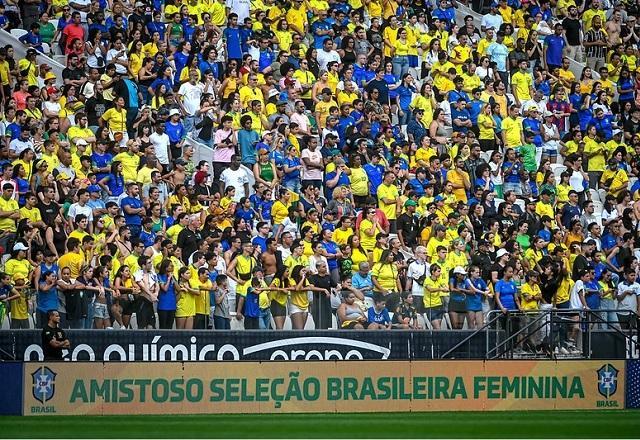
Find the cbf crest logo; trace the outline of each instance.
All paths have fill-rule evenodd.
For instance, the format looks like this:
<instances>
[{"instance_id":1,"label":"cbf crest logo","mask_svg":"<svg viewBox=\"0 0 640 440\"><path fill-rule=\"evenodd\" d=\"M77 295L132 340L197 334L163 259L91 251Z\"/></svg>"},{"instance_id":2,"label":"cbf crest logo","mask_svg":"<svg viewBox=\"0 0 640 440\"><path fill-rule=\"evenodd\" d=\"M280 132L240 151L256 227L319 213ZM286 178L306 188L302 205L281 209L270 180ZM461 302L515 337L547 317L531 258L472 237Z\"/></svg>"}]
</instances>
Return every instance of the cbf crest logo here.
<instances>
[{"instance_id":1,"label":"cbf crest logo","mask_svg":"<svg viewBox=\"0 0 640 440\"><path fill-rule=\"evenodd\" d=\"M49 368L50 367L42 366L32 373L32 383L33 381L32 392L34 398L44 404L46 402L53 398L55 390L55 381L56 373Z\"/></svg>"},{"instance_id":2,"label":"cbf crest logo","mask_svg":"<svg viewBox=\"0 0 640 440\"><path fill-rule=\"evenodd\" d=\"M597 371L598 377L598 390L601 395L607 399L608 399L616 393L617 389L617 382L618 370L610 364L605 364Z\"/></svg>"}]
</instances>

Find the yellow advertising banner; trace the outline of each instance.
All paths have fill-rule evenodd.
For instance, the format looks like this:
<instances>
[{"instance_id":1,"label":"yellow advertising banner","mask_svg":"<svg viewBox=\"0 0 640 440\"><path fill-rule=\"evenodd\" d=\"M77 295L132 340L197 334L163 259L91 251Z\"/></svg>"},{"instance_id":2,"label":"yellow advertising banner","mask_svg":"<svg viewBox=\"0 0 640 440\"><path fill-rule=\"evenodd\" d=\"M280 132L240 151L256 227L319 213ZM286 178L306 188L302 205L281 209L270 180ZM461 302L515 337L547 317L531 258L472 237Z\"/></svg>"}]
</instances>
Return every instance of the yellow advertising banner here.
<instances>
[{"instance_id":1,"label":"yellow advertising banner","mask_svg":"<svg viewBox=\"0 0 640 440\"><path fill-rule=\"evenodd\" d=\"M624 409L624 361L362 361L314 362L126 363L24 363L24 415L142 414L261 413L339 412L375 412L477 410Z\"/></svg>"}]
</instances>

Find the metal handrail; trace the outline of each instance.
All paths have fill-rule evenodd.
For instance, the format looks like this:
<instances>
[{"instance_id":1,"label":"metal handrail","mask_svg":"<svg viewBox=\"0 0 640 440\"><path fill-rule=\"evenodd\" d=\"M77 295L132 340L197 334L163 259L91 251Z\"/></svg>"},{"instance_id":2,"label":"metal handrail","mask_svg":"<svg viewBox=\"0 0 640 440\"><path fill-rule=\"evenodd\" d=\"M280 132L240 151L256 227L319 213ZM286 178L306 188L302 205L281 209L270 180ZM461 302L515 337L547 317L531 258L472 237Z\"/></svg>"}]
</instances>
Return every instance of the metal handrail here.
<instances>
[{"instance_id":1,"label":"metal handrail","mask_svg":"<svg viewBox=\"0 0 640 440\"><path fill-rule=\"evenodd\" d=\"M620 335L628 342L634 343L638 346L640 343L633 340L633 334L634 330L640 334L640 329L635 328L631 328L629 332L626 332L599 316L598 312L610 312L614 313L623 312L635 315L640 320L640 315L636 312L627 310L611 309L586 310L582 309L549 309L551 310L521 311L517 311L509 312L507 317L520 317L533 314L539 315L535 320L521 328L513 334L508 335L506 339L497 344L495 348L489 349L489 335L487 331L486 339L487 349L486 356L488 360L490 353L496 352L502 347L511 342L525 331L529 330L533 325L543 320L543 324L537 327L535 331L542 330L547 324L551 325L550 330L550 339L553 340L553 317L558 316L563 319L562 315L580 313L585 313L590 317L595 315L596 320L585 319L575 322L577 324L588 324L586 333L589 335L589 351L588 356L590 359L591 353L591 333L592 329L590 324L599 323L605 323L609 329L613 329L616 333ZM487 313L487 319L493 314L497 316L490 321L495 322L500 315L504 314L499 310L492 310ZM506 351L501 354L496 355L494 358L504 355L508 352ZM551 319L547 320L550 315Z\"/></svg>"},{"instance_id":2,"label":"metal handrail","mask_svg":"<svg viewBox=\"0 0 640 440\"><path fill-rule=\"evenodd\" d=\"M476 330L468 336L466 337L440 356L440 359L443 359L450 354L469 341L479 333L486 330L499 319L499 315L491 319L487 319L487 322L483 326ZM488 348L488 338L487 340L487 350Z\"/></svg>"},{"instance_id":3,"label":"metal handrail","mask_svg":"<svg viewBox=\"0 0 640 440\"><path fill-rule=\"evenodd\" d=\"M516 333L510 335L503 341L491 350L487 350L486 356L489 360L490 353L497 351L502 347L524 332L529 330L530 327L542 320L544 320L543 324L537 327L534 331L537 331L543 328L547 325L546 318L552 311L542 311L545 313L536 312L539 316L533 321L527 324L523 327L519 329ZM526 316L526 312L520 312L516 313L511 314L515 316L520 315ZM507 350L501 354L497 354L494 358L496 358L507 353ZM507 318L510 316L507 314ZM495 319L499 318L499 316Z\"/></svg>"}]
</instances>

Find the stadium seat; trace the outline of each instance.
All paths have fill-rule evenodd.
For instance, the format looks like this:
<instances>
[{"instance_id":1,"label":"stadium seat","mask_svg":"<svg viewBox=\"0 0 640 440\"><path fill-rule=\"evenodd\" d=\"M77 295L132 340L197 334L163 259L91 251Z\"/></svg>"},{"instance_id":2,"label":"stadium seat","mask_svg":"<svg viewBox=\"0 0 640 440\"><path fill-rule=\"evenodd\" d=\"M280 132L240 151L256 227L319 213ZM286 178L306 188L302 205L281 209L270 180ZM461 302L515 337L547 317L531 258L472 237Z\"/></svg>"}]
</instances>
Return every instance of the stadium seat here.
<instances>
[{"instance_id":1,"label":"stadium seat","mask_svg":"<svg viewBox=\"0 0 640 440\"><path fill-rule=\"evenodd\" d=\"M309 312L308 316L304 330L313 330L316 328L315 325L313 318Z\"/></svg>"},{"instance_id":2,"label":"stadium seat","mask_svg":"<svg viewBox=\"0 0 640 440\"><path fill-rule=\"evenodd\" d=\"M51 50L49 44L45 43L42 43L43 51L44 55L45 54L49 55Z\"/></svg>"},{"instance_id":3,"label":"stadium seat","mask_svg":"<svg viewBox=\"0 0 640 440\"><path fill-rule=\"evenodd\" d=\"M449 329L453 329L450 319L449 314L445 312L441 321L441 329L444 330Z\"/></svg>"},{"instance_id":4,"label":"stadium seat","mask_svg":"<svg viewBox=\"0 0 640 440\"><path fill-rule=\"evenodd\" d=\"M598 191L600 198L600 200L603 204L606 200L606 197L608 194L606 190L602 189L598 189ZM621 212L620 214L622 214Z\"/></svg>"},{"instance_id":5,"label":"stadium seat","mask_svg":"<svg viewBox=\"0 0 640 440\"><path fill-rule=\"evenodd\" d=\"M57 29L59 22L59 20L57 19L49 19L49 23L51 23L54 27L55 28Z\"/></svg>"},{"instance_id":6,"label":"stadium seat","mask_svg":"<svg viewBox=\"0 0 640 440\"><path fill-rule=\"evenodd\" d=\"M365 297L364 302L367 309L374 306L374 302L372 298L368 297Z\"/></svg>"},{"instance_id":7,"label":"stadium seat","mask_svg":"<svg viewBox=\"0 0 640 440\"><path fill-rule=\"evenodd\" d=\"M595 202L595 201L602 202L600 195L598 191L594 189L589 189L589 192L591 196L591 200Z\"/></svg>"},{"instance_id":8,"label":"stadium seat","mask_svg":"<svg viewBox=\"0 0 640 440\"><path fill-rule=\"evenodd\" d=\"M12 29L10 32L14 37L19 38L28 33L26 30L17 28L18 29Z\"/></svg>"},{"instance_id":9,"label":"stadium seat","mask_svg":"<svg viewBox=\"0 0 640 440\"><path fill-rule=\"evenodd\" d=\"M425 313L421 315L421 316L424 326L425 329L428 330L433 330L433 327L431 323L428 318L426 313Z\"/></svg>"},{"instance_id":10,"label":"stadium seat","mask_svg":"<svg viewBox=\"0 0 640 440\"><path fill-rule=\"evenodd\" d=\"M557 164L551 164L550 166L552 171L556 177L556 180L558 180L559 176L563 171L567 170L567 168L565 165L555 163Z\"/></svg>"},{"instance_id":11,"label":"stadium seat","mask_svg":"<svg viewBox=\"0 0 640 440\"><path fill-rule=\"evenodd\" d=\"M496 198L498 197L494 198L494 203L496 210L500 205L500 204L504 202L505 200L500 198Z\"/></svg>"},{"instance_id":12,"label":"stadium seat","mask_svg":"<svg viewBox=\"0 0 640 440\"><path fill-rule=\"evenodd\" d=\"M55 55L54 54L53 59L61 64L66 66L67 60L67 59L66 55Z\"/></svg>"},{"instance_id":13,"label":"stadium seat","mask_svg":"<svg viewBox=\"0 0 640 440\"><path fill-rule=\"evenodd\" d=\"M516 199L515 204L519 206L522 210L524 212L526 208L526 205L524 200L522 199Z\"/></svg>"},{"instance_id":14,"label":"stadium seat","mask_svg":"<svg viewBox=\"0 0 640 440\"><path fill-rule=\"evenodd\" d=\"M603 209L603 203L599 201L595 200L593 200L594 209L594 213L595 215L600 217L600 221L601 220Z\"/></svg>"}]
</instances>

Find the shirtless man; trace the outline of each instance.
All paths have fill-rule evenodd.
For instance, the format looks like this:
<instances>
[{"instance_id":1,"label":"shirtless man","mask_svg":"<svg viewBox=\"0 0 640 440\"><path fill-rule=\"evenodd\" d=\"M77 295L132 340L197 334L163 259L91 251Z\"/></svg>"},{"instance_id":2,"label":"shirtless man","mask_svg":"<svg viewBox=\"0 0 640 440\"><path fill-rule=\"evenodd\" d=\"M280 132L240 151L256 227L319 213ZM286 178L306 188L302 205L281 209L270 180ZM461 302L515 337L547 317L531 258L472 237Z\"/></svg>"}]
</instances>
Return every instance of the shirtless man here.
<instances>
[{"instance_id":1,"label":"shirtless man","mask_svg":"<svg viewBox=\"0 0 640 440\"><path fill-rule=\"evenodd\" d=\"M185 173L187 162L182 158L178 158L175 162L175 166L173 170L167 174L162 177L163 180L167 181L172 188L174 188L180 184L184 184L186 179L186 171Z\"/></svg>"},{"instance_id":2,"label":"shirtless man","mask_svg":"<svg viewBox=\"0 0 640 440\"><path fill-rule=\"evenodd\" d=\"M124 226L119 227L119 238L115 242L120 254L120 257L123 259L129 256L133 249L132 245L130 241L131 237L131 232L128 226L124 225Z\"/></svg>"},{"instance_id":3,"label":"shirtless man","mask_svg":"<svg viewBox=\"0 0 640 440\"><path fill-rule=\"evenodd\" d=\"M267 239L266 243L267 245L267 250L260 255L260 259L264 274L265 281L270 284L277 271L278 265L278 259L279 257L277 249L277 241L272 237Z\"/></svg>"},{"instance_id":4,"label":"shirtless man","mask_svg":"<svg viewBox=\"0 0 640 440\"><path fill-rule=\"evenodd\" d=\"M606 22L605 27L605 31L607 34L607 39L610 47L622 43L620 36L622 28L622 19L620 11L614 11L609 21Z\"/></svg>"}]
</instances>

